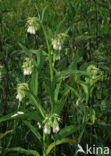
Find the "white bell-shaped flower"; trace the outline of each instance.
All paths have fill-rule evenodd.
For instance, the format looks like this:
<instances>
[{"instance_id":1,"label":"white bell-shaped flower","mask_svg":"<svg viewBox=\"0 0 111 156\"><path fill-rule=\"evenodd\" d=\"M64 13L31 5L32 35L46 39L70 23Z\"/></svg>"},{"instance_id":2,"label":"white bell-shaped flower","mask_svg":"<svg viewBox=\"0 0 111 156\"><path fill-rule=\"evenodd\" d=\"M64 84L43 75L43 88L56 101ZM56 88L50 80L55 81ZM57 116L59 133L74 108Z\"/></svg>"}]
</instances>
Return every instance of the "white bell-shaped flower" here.
<instances>
[{"instance_id":1,"label":"white bell-shaped flower","mask_svg":"<svg viewBox=\"0 0 111 156\"><path fill-rule=\"evenodd\" d=\"M56 133L60 130L59 125L54 125L53 128L53 133Z\"/></svg>"},{"instance_id":2,"label":"white bell-shaped flower","mask_svg":"<svg viewBox=\"0 0 111 156\"><path fill-rule=\"evenodd\" d=\"M24 70L24 75L27 75L27 70Z\"/></svg>"},{"instance_id":3,"label":"white bell-shaped flower","mask_svg":"<svg viewBox=\"0 0 111 156\"><path fill-rule=\"evenodd\" d=\"M35 34L36 32L36 31L33 26L29 26L27 30L27 32L31 34Z\"/></svg>"},{"instance_id":4,"label":"white bell-shaped flower","mask_svg":"<svg viewBox=\"0 0 111 156\"><path fill-rule=\"evenodd\" d=\"M60 51L62 48L60 44L58 48Z\"/></svg>"},{"instance_id":5,"label":"white bell-shaped flower","mask_svg":"<svg viewBox=\"0 0 111 156\"><path fill-rule=\"evenodd\" d=\"M53 49L58 50L58 47L56 43L53 44Z\"/></svg>"},{"instance_id":6,"label":"white bell-shaped flower","mask_svg":"<svg viewBox=\"0 0 111 156\"><path fill-rule=\"evenodd\" d=\"M53 49L57 50L61 50L62 48L60 41L61 40L53 40Z\"/></svg>"},{"instance_id":7,"label":"white bell-shaped flower","mask_svg":"<svg viewBox=\"0 0 111 156\"><path fill-rule=\"evenodd\" d=\"M57 55L56 58L57 61L61 59L61 56L59 55Z\"/></svg>"},{"instance_id":8,"label":"white bell-shaped flower","mask_svg":"<svg viewBox=\"0 0 111 156\"><path fill-rule=\"evenodd\" d=\"M17 94L16 99L18 99L21 103L22 98L20 94Z\"/></svg>"},{"instance_id":9,"label":"white bell-shaped flower","mask_svg":"<svg viewBox=\"0 0 111 156\"><path fill-rule=\"evenodd\" d=\"M24 69L24 75L31 75L32 71L29 69L25 70L27 69Z\"/></svg>"},{"instance_id":10,"label":"white bell-shaped flower","mask_svg":"<svg viewBox=\"0 0 111 156\"><path fill-rule=\"evenodd\" d=\"M31 75L33 70L33 65L32 60L29 60L31 59L27 57L26 59L25 57L25 60L22 67L23 67L23 71L24 75Z\"/></svg>"},{"instance_id":11,"label":"white bell-shaped flower","mask_svg":"<svg viewBox=\"0 0 111 156\"><path fill-rule=\"evenodd\" d=\"M51 131L50 127L46 127L45 125L44 130L45 135L46 134L50 134L51 132Z\"/></svg>"}]
</instances>

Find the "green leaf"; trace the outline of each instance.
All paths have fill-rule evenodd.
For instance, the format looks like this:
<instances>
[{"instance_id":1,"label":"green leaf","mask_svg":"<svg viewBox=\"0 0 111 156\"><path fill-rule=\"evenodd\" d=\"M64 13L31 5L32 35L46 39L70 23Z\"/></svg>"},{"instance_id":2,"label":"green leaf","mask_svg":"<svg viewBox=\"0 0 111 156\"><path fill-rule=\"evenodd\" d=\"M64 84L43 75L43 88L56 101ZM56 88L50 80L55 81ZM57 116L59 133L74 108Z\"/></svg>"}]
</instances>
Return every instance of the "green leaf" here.
<instances>
[{"instance_id":1,"label":"green leaf","mask_svg":"<svg viewBox=\"0 0 111 156\"><path fill-rule=\"evenodd\" d=\"M64 128L60 130L60 132L55 135L55 138L60 139L61 139L68 136L72 134L78 130L78 128L72 125L71 126L67 126Z\"/></svg>"},{"instance_id":2,"label":"green leaf","mask_svg":"<svg viewBox=\"0 0 111 156\"><path fill-rule=\"evenodd\" d=\"M57 72L57 73L54 79L56 80L54 81L59 81L63 79L65 79L69 77L72 77L76 75L85 75L86 73L86 72L75 70L64 70L66 71Z\"/></svg>"},{"instance_id":3,"label":"green leaf","mask_svg":"<svg viewBox=\"0 0 111 156\"><path fill-rule=\"evenodd\" d=\"M20 117L21 117L25 114L17 114L17 112L13 113L12 113L4 116L0 118L0 122L2 122L12 119Z\"/></svg>"},{"instance_id":4,"label":"green leaf","mask_svg":"<svg viewBox=\"0 0 111 156\"><path fill-rule=\"evenodd\" d=\"M9 131L4 132L6 133L0 134L0 139L4 138L6 135L14 131L12 130L7 130Z\"/></svg>"},{"instance_id":5,"label":"green leaf","mask_svg":"<svg viewBox=\"0 0 111 156\"><path fill-rule=\"evenodd\" d=\"M100 1L98 4L99 6L109 10L110 8L108 4L109 3L102 3L104 2L100 3Z\"/></svg>"},{"instance_id":6,"label":"green leaf","mask_svg":"<svg viewBox=\"0 0 111 156\"><path fill-rule=\"evenodd\" d=\"M92 36L88 36L88 34L86 37L86 35L82 35L75 38L76 43L77 42L84 41L90 40L88 39L94 38Z\"/></svg>"},{"instance_id":7,"label":"green leaf","mask_svg":"<svg viewBox=\"0 0 111 156\"><path fill-rule=\"evenodd\" d=\"M63 94L61 100L60 98L60 102L59 100L55 107L55 113L60 114L63 109L65 103L67 99L67 96L70 90L68 89L70 88L66 88Z\"/></svg>"},{"instance_id":8,"label":"green leaf","mask_svg":"<svg viewBox=\"0 0 111 156\"><path fill-rule=\"evenodd\" d=\"M91 79L91 86L95 84L96 82L102 78L102 76L100 75L98 76L97 76L93 79Z\"/></svg>"},{"instance_id":9,"label":"green leaf","mask_svg":"<svg viewBox=\"0 0 111 156\"><path fill-rule=\"evenodd\" d=\"M40 113L41 112L36 112L38 111L34 112L27 112L23 114L17 114L17 112L6 115L0 118L0 122L2 122L13 119L20 118L34 120L40 122L42 122L43 119Z\"/></svg>"},{"instance_id":10,"label":"green leaf","mask_svg":"<svg viewBox=\"0 0 111 156\"><path fill-rule=\"evenodd\" d=\"M60 29L63 25L67 17L67 15L65 15L62 21L58 24L56 32L57 32L57 35L60 31Z\"/></svg>"},{"instance_id":11,"label":"green leaf","mask_svg":"<svg viewBox=\"0 0 111 156\"><path fill-rule=\"evenodd\" d=\"M36 128L32 125L31 124L31 123L25 120L26 121L23 121L27 127L31 128L30 129L39 141L42 142L42 138L40 134L37 130L37 128Z\"/></svg>"},{"instance_id":12,"label":"green leaf","mask_svg":"<svg viewBox=\"0 0 111 156\"><path fill-rule=\"evenodd\" d=\"M89 93L88 86L84 83L86 82L83 82L79 80L80 81L78 81L81 86L82 86L86 96L86 105L88 103L89 97Z\"/></svg>"},{"instance_id":13,"label":"green leaf","mask_svg":"<svg viewBox=\"0 0 111 156\"><path fill-rule=\"evenodd\" d=\"M25 153L23 154L29 155L40 156L40 155L37 151L29 149L27 150L23 148L19 147L15 147L13 148L8 148L4 150L4 153L12 152L12 151L20 153Z\"/></svg>"},{"instance_id":14,"label":"green leaf","mask_svg":"<svg viewBox=\"0 0 111 156\"><path fill-rule=\"evenodd\" d=\"M80 96L77 90L77 89L72 88L71 86L67 86L79 99L80 97Z\"/></svg>"},{"instance_id":15,"label":"green leaf","mask_svg":"<svg viewBox=\"0 0 111 156\"><path fill-rule=\"evenodd\" d=\"M58 140L49 145L48 149L47 149L45 154L42 156L48 156L50 152L55 146L66 143L76 143L76 140L72 140L68 138L63 138L65 139Z\"/></svg>"},{"instance_id":16,"label":"green leaf","mask_svg":"<svg viewBox=\"0 0 111 156\"><path fill-rule=\"evenodd\" d=\"M77 70L77 65L78 61L80 58L78 51L75 55L73 60L70 66L69 67L70 70Z\"/></svg>"},{"instance_id":17,"label":"green leaf","mask_svg":"<svg viewBox=\"0 0 111 156\"><path fill-rule=\"evenodd\" d=\"M38 98L34 96L31 92L27 90L26 93L27 96L35 106L37 110L39 110L41 114L43 117L44 118L46 114L46 113L40 102Z\"/></svg>"},{"instance_id":18,"label":"green leaf","mask_svg":"<svg viewBox=\"0 0 111 156\"><path fill-rule=\"evenodd\" d=\"M61 81L58 83L57 84L55 89L54 96L55 102L57 102L58 98L59 92L61 85Z\"/></svg>"},{"instance_id":19,"label":"green leaf","mask_svg":"<svg viewBox=\"0 0 111 156\"><path fill-rule=\"evenodd\" d=\"M34 112L29 112L23 113L25 114L21 117L24 119L28 119L33 120L38 122L42 122L43 118L40 113L38 109L38 112L36 109L36 112L32 111Z\"/></svg>"},{"instance_id":20,"label":"green leaf","mask_svg":"<svg viewBox=\"0 0 111 156\"><path fill-rule=\"evenodd\" d=\"M35 69L32 75L32 77L30 85L31 91L33 94L33 95L37 96L38 92L38 73L37 69Z\"/></svg>"},{"instance_id":21,"label":"green leaf","mask_svg":"<svg viewBox=\"0 0 111 156\"><path fill-rule=\"evenodd\" d=\"M24 53L28 56L30 57L31 55L30 50L28 49L19 42L18 43L22 50L22 53Z\"/></svg>"},{"instance_id":22,"label":"green leaf","mask_svg":"<svg viewBox=\"0 0 111 156\"><path fill-rule=\"evenodd\" d=\"M41 22L43 22L45 13L48 7L47 5L43 10L42 13L41 18Z\"/></svg>"}]
</instances>

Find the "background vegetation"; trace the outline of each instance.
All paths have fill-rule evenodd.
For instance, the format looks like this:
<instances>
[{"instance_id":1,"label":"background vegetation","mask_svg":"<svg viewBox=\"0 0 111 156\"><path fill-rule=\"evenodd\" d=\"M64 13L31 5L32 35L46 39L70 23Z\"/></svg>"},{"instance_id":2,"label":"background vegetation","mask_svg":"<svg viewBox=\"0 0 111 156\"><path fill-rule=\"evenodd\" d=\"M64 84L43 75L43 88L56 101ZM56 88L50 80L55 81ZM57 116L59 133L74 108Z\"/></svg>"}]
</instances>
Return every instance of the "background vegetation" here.
<instances>
[{"instance_id":1,"label":"background vegetation","mask_svg":"<svg viewBox=\"0 0 111 156\"><path fill-rule=\"evenodd\" d=\"M110 0L59 0L8 0L0 0L0 156L21 156L32 155L37 156L41 155L60 156L78 156L76 152L78 143L85 149L86 144L104 147L111 147L111 102L111 49L111 4ZM36 34L31 34L27 32L29 25L27 25L27 19L30 17L36 17L37 21L36 30ZM31 61L32 67L32 71L31 75L24 75L23 63L27 57ZM27 84L28 86L22 86L22 102L15 98L18 94L18 88L21 83ZM53 124L55 120L60 129L57 133L53 133ZM58 37L60 41L59 47L61 50L54 49L54 44L58 41ZM45 125L48 124L49 131L50 135L45 133ZM95 154L99 156L100 154Z\"/></svg>"}]
</instances>

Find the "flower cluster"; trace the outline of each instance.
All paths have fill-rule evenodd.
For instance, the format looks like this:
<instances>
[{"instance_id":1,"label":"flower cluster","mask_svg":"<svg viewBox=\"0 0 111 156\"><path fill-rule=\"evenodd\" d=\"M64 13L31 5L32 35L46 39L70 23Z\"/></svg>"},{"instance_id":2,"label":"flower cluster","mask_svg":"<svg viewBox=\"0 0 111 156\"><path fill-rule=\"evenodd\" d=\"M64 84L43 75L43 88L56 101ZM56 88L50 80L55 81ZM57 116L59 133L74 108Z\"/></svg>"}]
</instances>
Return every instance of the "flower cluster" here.
<instances>
[{"instance_id":1,"label":"flower cluster","mask_svg":"<svg viewBox=\"0 0 111 156\"><path fill-rule=\"evenodd\" d=\"M23 66L24 75L28 75L32 74L33 67L32 62L30 59L31 58L25 58L25 63L24 61L22 68Z\"/></svg>"},{"instance_id":2,"label":"flower cluster","mask_svg":"<svg viewBox=\"0 0 111 156\"><path fill-rule=\"evenodd\" d=\"M54 52L54 58L53 56L54 60L56 60L57 61L61 59L60 51L62 50L62 46L66 36L68 36L64 33L59 33L61 34L56 34L56 36L53 40L52 38L52 46L55 51L56 49L56 54L54 50L52 53L53 54Z\"/></svg>"},{"instance_id":3,"label":"flower cluster","mask_svg":"<svg viewBox=\"0 0 111 156\"><path fill-rule=\"evenodd\" d=\"M23 90L28 90L29 88L28 89L28 84L26 83L21 83L20 85L19 83L17 90L17 94L16 99L18 99L21 103L22 100L25 96L25 91Z\"/></svg>"},{"instance_id":4,"label":"flower cluster","mask_svg":"<svg viewBox=\"0 0 111 156\"><path fill-rule=\"evenodd\" d=\"M92 87L92 85L103 77L103 73L101 72L99 68L98 68L93 65L89 65L87 68L86 73L87 71L87 75L85 79L86 83L91 85Z\"/></svg>"},{"instance_id":5,"label":"flower cluster","mask_svg":"<svg viewBox=\"0 0 111 156\"><path fill-rule=\"evenodd\" d=\"M28 27L27 32L34 35L35 33L36 35L36 32L40 27L39 21L37 17L29 17L27 21Z\"/></svg>"},{"instance_id":6,"label":"flower cluster","mask_svg":"<svg viewBox=\"0 0 111 156\"><path fill-rule=\"evenodd\" d=\"M46 134L50 134L51 132L51 127L53 131L53 133L57 133L60 129L59 124L60 119L58 115L56 114L52 114L54 115L48 116L46 117L44 121L45 125L44 123L44 133Z\"/></svg>"},{"instance_id":7,"label":"flower cluster","mask_svg":"<svg viewBox=\"0 0 111 156\"><path fill-rule=\"evenodd\" d=\"M52 43L53 45L53 49L57 50L61 50L62 48L61 44L60 39L55 39L55 41L54 39Z\"/></svg>"},{"instance_id":8,"label":"flower cluster","mask_svg":"<svg viewBox=\"0 0 111 156\"><path fill-rule=\"evenodd\" d=\"M92 76L91 77L93 76L94 77L99 73L99 69L93 65L90 65L89 67L88 65L87 72L88 73Z\"/></svg>"},{"instance_id":9,"label":"flower cluster","mask_svg":"<svg viewBox=\"0 0 111 156\"><path fill-rule=\"evenodd\" d=\"M52 39L52 45L54 50L59 50L59 52L62 48L62 45L67 35L64 33L60 33L59 35L58 33L54 39Z\"/></svg>"}]
</instances>

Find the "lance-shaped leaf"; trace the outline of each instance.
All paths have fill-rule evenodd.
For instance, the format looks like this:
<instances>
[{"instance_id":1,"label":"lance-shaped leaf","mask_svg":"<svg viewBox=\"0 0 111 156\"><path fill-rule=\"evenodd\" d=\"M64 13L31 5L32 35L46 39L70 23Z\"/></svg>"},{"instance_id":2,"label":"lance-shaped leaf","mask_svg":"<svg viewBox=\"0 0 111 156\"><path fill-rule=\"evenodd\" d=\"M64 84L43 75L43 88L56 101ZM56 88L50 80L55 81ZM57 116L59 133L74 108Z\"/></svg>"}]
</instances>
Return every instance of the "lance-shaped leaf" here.
<instances>
[{"instance_id":1,"label":"lance-shaped leaf","mask_svg":"<svg viewBox=\"0 0 111 156\"><path fill-rule=\"evenodd\" d=\"M14 130L9 130L4 133L0 134L0 139L4 138L4 137L10 133L14 132L12 131Z\"/></svg>"},{"instance_id":2,"label":"lance-shaped leaf","mask_svg":"<svg viewBox=\"0 0 111 156\"><path fill-rule=\"evenodd\" d=\"M67 126L64 128L60 130L60 132L55 135L56 140L57 139L61 139L70 135L77 131L78 129L76 126L72 125L71 126Z\"/></svg>"},{"instance_id":3,"label":"lance-shaped leaf","mask_svg":"<svg viewBox=\"0 0 111 156\"><path fill-rule=\"evenodd\" d=\"M83 71L73 70L66 70L64 71L57 72L57 73L54 79L55 81L59 81L63 79L65 79L69 77L71 77L77 75L82 76L80 75L84 75L87 73Z\"/></svg>"},{"instance_id":4,"label":"lance-shaped leaf","mask_svg":"<svg viewBox=\"0 0 111 156\"><path fill-rule=\"evenodd\" d=\"M32 75L32 77L30 85L31 90L34 95L37 96L38 90L38 73L37 69L35 69Z\"/></svg>"},{"instance_id":5,"label":"lance-shaped leaf","mask_svg":"<svg viewBox=\"0 0 111 156\"><path fill-rule=\"evenodd\" d=\"M31 102L35 105L36 109L39 110L42 116L45 117L46 113L40 102L38 98L33 95L30 91L26 90L25 89L27 97L29 98Z\"/></svg>"},{"instance_id":6,"label":"lance-shaped leaf","mask_svg":"<svg viewBox=\"0 0 111 156\"><path fill-rule=\"evenodd\" d=\"M32 132L41 143L42 139L42 138L40 134L37 130L38 129L34 127L30 122L25 120L26 121L23 121L25 124Z\"/></svg>"},{"instance_id":7,"label":"lance-shaped leaf","mask_svg":"<svg viewBox=\"0 0 111 156\"><path fill-rule=\"evenodd\" d=\"M14 113L12 113L4 116L0 118L0 122L2 122L12 119L23 116L23 114L19 114L16 112Z\"/></svg>"},{"instance_id":8,"label":"lance-shaped leaf","mask_svg":"<svg viewBox=\"0 0 111 156\"><path fill-rule=\"evenodd\" d=\"M63 138L65 139L58 140L49 145L48 149L47 149L45 154L42 156L48 156L52 149L56 146L61 145L59 144L70 143L76 143L76 140L72 140L69 138Z\"/></svg>"},{"instance_id":9,"label":"lance-shaped leaf","mask_svg":"<svg viewBox=\"0 0 111 156\"><path fill-rule=\"evenodd\" d=\"M19 147L16 147L12 148L8 148L4 150L4 152L5 154L9 152L14 152L23 153L27 155L40 156L40 155L37 151L29 149L27 150L23 148Z\"/></svg>"},{"instance_id":10,"label":"lance-shaped leaf","mask_svg":"<svg viewBox=\"0 0 111 156\"><path fill-rule=\"evenodd\" d=\"M58 83L57 83L54 94L54 99L56 103L58 99L59 92L61 85L61 81Z\"/></svg>"},{"instance_id":11,"label":"lance-shaped leaf","mask_svg":"<svg viewBox=\"0 0 111 156\"><path fill-rule=\"evenodd\" d=\"M54 112L58 114L60 114L63 109L65 103L67 98L67 96L70 90L68 89L70 88L66 88L59 102L59 99L58 102L55 107L55 111Z\"/></svg>"},{"instance_id":12,"label":"lance-shaped leaf","mask_svg":"<svg viewBox=\"0 0 111 156\"><path fill-rule=\"evenodd\" d=\"M79 83L82 87L86 96L86 105L88 103L89 97L89 92L88 87L85 82L83 82L79 80L78 83L79 81Z\"/></svg>"},{"instance_id":13,"label":"lance-shaped leaf","mask_svg":"<svg viewBox=\"0 0 111 156\"><path fill-rule=\"evenodd\" d=\"M23 114L18 114L18 112L14 112L16 113L11 113L0 118L0 122L3 122L9 120L18 118L27 119L34 120L40 122L42 122L43 118L39 112L27 112Z\"/></svg>"},{"instance_id":14,"label":"lance-shaped leaf","mask_svg":"<svg viewBox=\"0 0 111 156\"><path fill-rule=\"evenodd\" d=\"M43 22L46 11L48 7L47 5L43 10L42 12L41 19L41 24Z\"/></svg>"}]
</instances>

